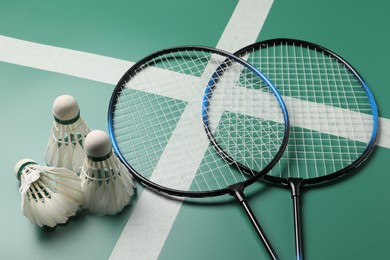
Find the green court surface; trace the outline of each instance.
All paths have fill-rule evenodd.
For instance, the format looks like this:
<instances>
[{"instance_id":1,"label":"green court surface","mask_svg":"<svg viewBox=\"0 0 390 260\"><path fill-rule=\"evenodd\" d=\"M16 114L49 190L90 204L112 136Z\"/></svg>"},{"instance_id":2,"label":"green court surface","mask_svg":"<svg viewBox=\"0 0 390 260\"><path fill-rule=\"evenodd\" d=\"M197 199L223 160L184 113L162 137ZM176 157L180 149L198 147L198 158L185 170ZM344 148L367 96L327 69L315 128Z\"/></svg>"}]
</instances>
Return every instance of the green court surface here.
<instances>
[{"instance_id":1,"label":"green court surface","mask_svg":"<svg viewBox=\"0 0 390 260\"><path fill-rule=\"evenodd\" d=\"M381 125L378 145L368 160L348 177L328 184L303 190L302 215L306 259L390 259L390 229L390 175L385 163L390 157L390 91L387 84L390 37L388 32L390 3L385 1L366 2L347 0L309 1L268 0L132 1L53 1L13 1L3 0L0 4L0 65L1 113L2 123L0 161L2 176L0 228L0 259L110 259L159 259L163 260L188 259L269 259L267 254L243 212L232 197L227 196L215 199L187 199L178 206L178 213L160 223L153 223L154 215L157 222L162 220L158 210L149 209L144 203L140 212L149 212L145 219L153 220L129 227L125 243L131 244L131 254L116 246L118 241L124 241L121 235L129 219L133 217L146 192L139 182L137 199L118 215L101 217L81 211L66 224L52 229L33 226L21 213L20 206L19 183L13 173L14 163L23 158L32 158L43 165L45 148L53 121L51 113L52 102L58 95L71 94L79 101L81 115L92 129L107 130L107 110L112 91L123 73L135 62L143 57L161 49L182 45L202 45L222 48L232 52L254 41L283 37L311 41L327 47L342 56L358 70L370 86L378 104ZM263 228L281 259L294 259L294 232L291 197L288 189L259 182L247 189L249 201ZM153 230L156 225L164 228Z\"/></svg>"}]
</instances>

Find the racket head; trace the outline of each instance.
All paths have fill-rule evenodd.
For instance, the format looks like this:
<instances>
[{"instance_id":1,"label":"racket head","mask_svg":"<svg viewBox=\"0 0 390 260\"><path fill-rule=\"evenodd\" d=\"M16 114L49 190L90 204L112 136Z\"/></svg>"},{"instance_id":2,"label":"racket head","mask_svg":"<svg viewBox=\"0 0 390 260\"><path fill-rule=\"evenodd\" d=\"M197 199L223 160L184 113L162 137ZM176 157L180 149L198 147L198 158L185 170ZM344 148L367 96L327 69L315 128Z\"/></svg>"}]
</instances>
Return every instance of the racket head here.
<instances>
[{"instance_id":1,"label":"racket head","mask_svg":"<svg viewBox=\"0 0 390 260\"><path fill-rule=\"evenodd\" d=\"M278 150L272 152L273 157L264 163L261 170L252 175L242 172L240 168L225 160L210 143L205 132L202 116L203 101L206 87L211 83L214 72L223 65L231 70L225 72L223 78L237 77L241 75L240 79L247 77L246 84L261 84L267 87L269 92L274 94L274 102L279 107L279 111L285 121L283 127L288 128L288 117L284 102L270 81L255 68L245 61L227 52L208 47L198 46L180 46L159 51L144 58L132 66L120 79L113 92L110 102L108 116L108 129L114 151L133 176L146 186L159 192L175 196L196 197L216 196L231 193L231 186L239 182L245 187L263 177L269 169L281 155L286 147L288 135L288 129L279 134ZM216 83L219 87L221 82Z\"/></svg>"},{"instance_id":2,"label":"racket head","mask_svg":"<svg viewBox=\"0 0 390 260\"><path fill-rule=\"evenodd\" d=\"M305 41L293 39L279 38L258 42L240 49L234 54L246 60L265 74L275 85L285 101L290 117L290 139L285 153L276 166L263 179L279 184L290 184L292 179L298 179L303 185L317 184L326 182L342 176L356 168L367 159L374 147L378 134L378 109L372 92L360 74L344 59L332 51L320 45Z\"/></svg>"}]
</instances>

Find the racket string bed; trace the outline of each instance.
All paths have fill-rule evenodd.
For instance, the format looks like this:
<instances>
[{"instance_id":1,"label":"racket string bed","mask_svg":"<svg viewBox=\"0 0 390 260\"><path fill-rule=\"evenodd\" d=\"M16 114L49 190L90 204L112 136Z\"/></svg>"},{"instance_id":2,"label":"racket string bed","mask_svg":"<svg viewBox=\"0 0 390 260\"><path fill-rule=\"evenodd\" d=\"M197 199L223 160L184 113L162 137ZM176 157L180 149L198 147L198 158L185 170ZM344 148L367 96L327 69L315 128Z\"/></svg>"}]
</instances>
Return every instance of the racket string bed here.
<instances>
[{"instance_id":1,"label":"racket string bed","mask_svg":"<svg viewBox=\"0 0 390 260\"><path fill-rule=\"evenodd\" d=\"M341 63L335 58L320 50L298 44L278 43L272 46L265 45L256 50L256 55L248 55L248 62L253 64L257 67L274 82L283 97L290 112L290 118L292 127L290 143L294 142L295 153L291 156L291 149L288 148L284 156L293 161L302 158L302 162L306 161L314 164L310 169L301 162L302 167L291 170L290 177L297 177L310 178L310 172L314 170L316 178L328 173L332 173L343 168L358 158L366 148L372 136L373 123L372 116L372 108L367 96L365 89L361 87L361 81L352 74L348 67ZM317 162L328 166L332 162L340 162L332 166L330 170L315 165ZM311 150L306 151L309 147L320 150L315 153ZM310 154L313 158L302 157ZM307 139L310 143L301 143ZM317 173L318 168L325 169ZM339 147L336 153L335 146ZM315 105L310 105L311 101Z\"/></svg>"},{"instance_id":2,"label":"racket string bed","mask_svg":"<svg viewBox=\"0 0 390 260\"><path fill-rule=\"evenodd\" d=\"M142 131L139 131L141 127L137 124L137 120L132 119L135 130L128 130L127 135L136 133L140 133L138 139L140 146L145 146L142 148L146 150L149 148L153 151L157 151L161 152L164 148L164 147L158 140L164 133L168 132L172 132L173 128L166 130L163 128L163 124L166 124L168 126L174 126L178 123L177 118L165 118L163 123L158 123L161 128L157 133L151 119L150 126L142 126ZM144 100L140 100L139 102L133 102L133 104L137 104L132 108L128 109L132 114L135 111L142 111L142 113L145 113L146 109L150 109L153 114L153 111L163 111L168 109L168 114L181 113L183 108L177 109L176 103L177 102L167 98L168 102L162 102L161 99L165 97L156 97L152 94L149 95L153 98L148 97ZM188 67L187 65L183 66L176 65L177 60L166 56L160 60L163 61L171 61L172 60L176 62L171 62L168 64L171 66L164 66L164 70L173 71L179 69L184 72L182 73L187 73L195 68L196 68L194 75L199 75L204 68L204 67L199 68L192 64L193 63L198 62L194 60ZM128 84L126 87L129 91L126 91L125 95L129 95L127 99L131 100L135 98L134 93L138 92L133 90L140 88L133 83L130 88ZM233 122L231 117L227 117L225 125L229 124L232 128L238 125L241 125L234 121ZM151 143L154 141L152 140L157 140L156 142L161 149L159 149L152 147L148 147L148 145L144 143L145 141ZM157 136L152 138L149 136L146 137L141 133L149 130L153 130L153 134ZM198 85L202 86L202 84L195 84L198 90L196 95L202 97L204 88L200 87L199 89ZM220 157L209 157L210 162L206 161L203 162L207 164L212 163L220 160ZM157 115L139 115L140 120L143 120L143 118L156 117L152 120L156 120ZM263 144L263 146L268 147L274 147L278 150L280 143L271 146L267 144ZM239 157L246 157L243 153L237 150L235 155ZM141 68L144 73L147 69L151 69L150 64L148 67L145 66ZM233 100L235 93L231 91L229 101ZM155 64L158 62L154 62L152 68L161 67L161 64ZM280 137L284 132L284 127L282 127L278 134ZM163 82L159 80L159 84L172 84L167 81ZM210 75L203 78L204 83L209 79ZM123 114L122 117L134 117L134 115L129 115ZM141 72L137 70L137 74L134 75L132 79L136 79L137 75ZM137 143L137 139L130 141L133 145ZM200 175L207 175L207 173L203 173L202 171L198 171ZM183 103L183 106L188 106L187 102L178 101ZM271 141L274 140L279 140L277 139L268 137L267 139ZM168 142L169 136L167 136L164 142L167 143ZM197 60L203 60L206 58L199 58L198 56ZM178 86L178 82L176 88L183 88L183 86ZM134 148L134 152L137 153L138 148ZM195 115L190 117L195 117L198 112L196 111ZM224 132L232 131L232 129L228 129L229 130ZM218 186L223 186L227 183L222 184ZM219 65L219 62L215 62L215 64ZM241 119L236 117L236 121ZM244 179L247 175L242 175ZM236 172L231 175L235 176ZM257 167L259 168L262 166L258 165ZM240 131L237 128L236 132ZM150 152L145 154L150 155ZM136 159L140 156L135 156ZM176 81L171 79L170 79L170 81ZM145 96L144 92L143 94L139 94ZM122 120L126 122L129 120ZM130 127L126 126L129 129L131 129ZM231 84L233 82L227 82ZM199 97L198 100L202 100ZM170 101L173 104L169 104ZM268 158L271 155L267 155ZM122 95L124 93L122 90ZM231 141L232 137L231 139L227 141ZM189 144L192 146L194 144ZM215 70L215 68L212 70L211 71ZM192 91L195 93L195 91L191 90ZM190 128L187 130L190 131ZM237 107L237 103L235 106ZM124 111L121 113L125 113ZM162 116L164 116L163 112ZM225 166L225 162L223 165ZM162 115L157 116L159 117ZM128 104L125 105L128 106ZM175 109L172 108L175 107Z\"/></svg>"}]
</instances>

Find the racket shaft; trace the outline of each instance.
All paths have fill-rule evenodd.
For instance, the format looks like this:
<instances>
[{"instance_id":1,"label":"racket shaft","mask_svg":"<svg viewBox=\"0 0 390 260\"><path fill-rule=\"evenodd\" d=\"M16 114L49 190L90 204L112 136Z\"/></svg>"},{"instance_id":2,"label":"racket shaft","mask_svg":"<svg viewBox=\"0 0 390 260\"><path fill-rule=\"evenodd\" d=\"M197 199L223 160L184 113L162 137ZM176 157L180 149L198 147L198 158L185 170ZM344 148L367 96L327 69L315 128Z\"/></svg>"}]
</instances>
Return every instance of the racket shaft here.
<instances>
[{"instance_id":1,"label":"racket shaft","mask_svg":"<svg viewBox=\"0 0 390 260\"><path fill-rule=\"evenodd\" d=\"M232 195L239 201L241 205L244 209L247 215L261 240L266 248L268 253L272 259L277 260L275 259L279 259L265 234L260 225L256 217L250 207L244 194L243 193L242 188L237 188L239 189L233 189L233 193Z\"/></svg>"},{"instance_id":2,"label":"racket shaft","mask_svg":"<svg viewBox=\"0 0 390 260\"><path fill-rule=\"evenodd\" d=\"M291 179L290 182L292 200L293 200L294 225L295 243L296 259L298 260L302 260L303 258L303 249L302 234L301 225L302 221L301 220L300 199L300 188L302 180L300 179Z\"/></svg>"},{"instance_id":3,"label":"racket shaft","mask_svg":"<svg viewBox=\"0 0 390 260\"><path fill-rule=\"evenodd\" d=\"M294 217L295 239L295 243L296 259L298 260L302 260L303 258L303 249L302 240L301 223L300 204L298 195L293 197Z\"/></svg>"}]
</instances>

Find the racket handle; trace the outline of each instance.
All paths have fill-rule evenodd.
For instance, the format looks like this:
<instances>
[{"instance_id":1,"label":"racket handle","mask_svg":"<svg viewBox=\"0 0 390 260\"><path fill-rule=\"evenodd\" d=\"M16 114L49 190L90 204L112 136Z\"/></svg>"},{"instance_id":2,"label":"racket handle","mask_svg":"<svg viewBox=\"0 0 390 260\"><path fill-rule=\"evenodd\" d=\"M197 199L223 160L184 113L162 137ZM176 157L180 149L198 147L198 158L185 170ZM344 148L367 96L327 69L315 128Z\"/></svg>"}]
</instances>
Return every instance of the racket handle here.
<instances>
[{"instance_id":1,"label":"racket handle","mask_svg":"<svg viewBox=\"0 0 390 260\"><path fill-rule=\"evenodd\" d=\"M244 209L247 215L261 240L266 248L268 253L273 260L275 260L279 259L265 234L260 225L252 210L251 209L243 192L244 187L243 186L243 185L238 184L230 187L232 191L231 195L232 195L239 201L241 205Z\"/></svg>"},{"instance_id":2,"label":"racket handle","mask_svg":"<svg viewBox=\"0 0 390 260\"><path fill-rule=\"evenodd\" d=\"M303 260L303 251L302 234L301 225L302 221L301 220L300 199L300 190L302 183L302 179L290 179L289 182L291 190L291 196L293 201L294 221L295 242L296 260Z\"/></svg>"}]
</instances>

